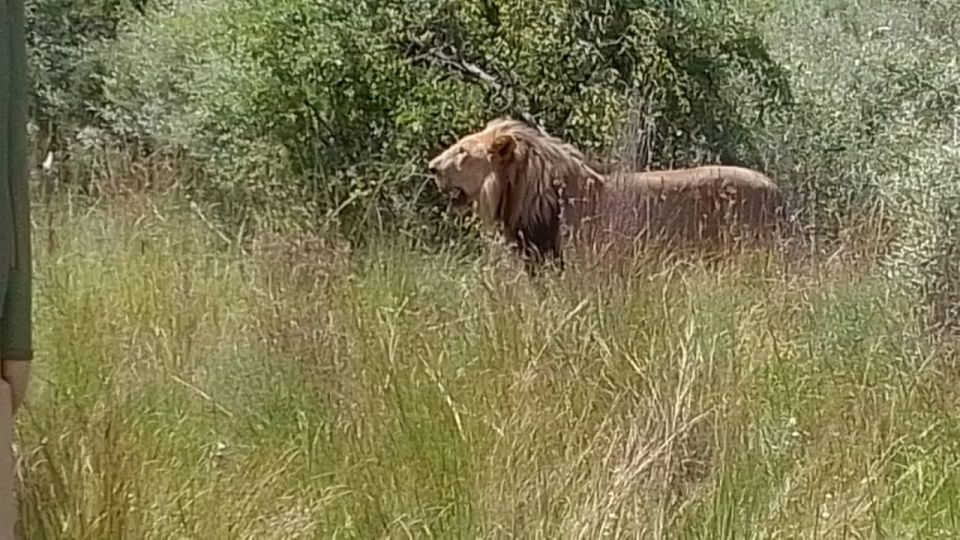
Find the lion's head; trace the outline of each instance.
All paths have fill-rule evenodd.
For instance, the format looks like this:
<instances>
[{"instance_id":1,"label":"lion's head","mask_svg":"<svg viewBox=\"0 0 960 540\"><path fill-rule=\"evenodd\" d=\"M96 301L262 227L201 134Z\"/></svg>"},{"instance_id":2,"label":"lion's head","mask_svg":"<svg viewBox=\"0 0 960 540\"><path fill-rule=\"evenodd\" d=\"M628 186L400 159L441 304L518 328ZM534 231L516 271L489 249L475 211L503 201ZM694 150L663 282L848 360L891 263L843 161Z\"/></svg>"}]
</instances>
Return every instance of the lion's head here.
<instances>
[{"instance_id":1,"label":"lion's head","mask_svg":"<svg viewBox=\"0 0 960 540\"><path fill-rule=\"evenodd\" d=\"M507 133L494 133L488 128L461 138L430 161L427 167L435 177L438 190L449 197L455 208L462 210L473 205L484 219L484 223L489 226L496 217L480 210L485 207L481 198L487 199L486 203L492 203L499 195L503 171L517 149L517 139Z\"/></svg>"},{"instance_id":2,"label":"lion's head","mask_svg":"<svg viewBox=\"0 0 960 540\"><path fill-rule=\"evenodd\" d=\"M500 225L507 240L518 245L524 255L535 255L535 259L549 252L559 255L561 214L603 184L602 177L586 163L584 156L572 146L522 122L509 119L497 119L490 122L481 130L464 136L429 162L428 168L435 177L438 188L453 199L454 205L462 209L472 206L485 225L491 229Z\"/></svg>"}]
</instances>

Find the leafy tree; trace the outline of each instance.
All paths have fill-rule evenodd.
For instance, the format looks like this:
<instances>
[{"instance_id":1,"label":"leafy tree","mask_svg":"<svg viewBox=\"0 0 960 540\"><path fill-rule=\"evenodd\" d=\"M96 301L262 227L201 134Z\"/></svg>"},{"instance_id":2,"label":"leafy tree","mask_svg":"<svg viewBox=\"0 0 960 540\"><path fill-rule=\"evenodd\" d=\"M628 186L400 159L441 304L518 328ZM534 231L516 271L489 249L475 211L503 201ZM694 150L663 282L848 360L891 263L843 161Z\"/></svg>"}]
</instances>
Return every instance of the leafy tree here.
<instances>
[{"instance_id":1,"label":"leafy tree","mask_svg":"<svg viewBox=\"0 0 960 540\"><path fill-rule=\"evenodd\" d=\"M59 147L63 147L63 137L68 137L81 127L98 123L97 110L105 104L99 78L104 68L96 53L97 45L115 38L121 21L126 17L146 9L146 0L98 0L81 2L72 0L25 0L27 40L32 81L32 118L39 128L43 142Z\"/></svg>"},{"instance_id":2,"label":"leafy tree","mask_svg":"<svg viewBox=\"0 0 960 540\"><path fill-rule=\"evenodd\" d=\"M516 3L509 0L332 1L309 3L280 0L207 0L151 9L125 26L118 39L104 48L106 105L99 110L117 137L180 146L209 164L216 180L205 187L222 200L255 200L258 207L316 204L309 212L336 212L350 222L414 222L434 209L422 170L423 161L459 134L501 114L525 118L597 155L626 149L636 167L677 166L708 160L752 164L759 162L754 127L791 103L787 76L768 55L758 33L723 2L683 2L567 0ZM639 123L624 122L640 110Z\"/></svg>"}]
</instances>

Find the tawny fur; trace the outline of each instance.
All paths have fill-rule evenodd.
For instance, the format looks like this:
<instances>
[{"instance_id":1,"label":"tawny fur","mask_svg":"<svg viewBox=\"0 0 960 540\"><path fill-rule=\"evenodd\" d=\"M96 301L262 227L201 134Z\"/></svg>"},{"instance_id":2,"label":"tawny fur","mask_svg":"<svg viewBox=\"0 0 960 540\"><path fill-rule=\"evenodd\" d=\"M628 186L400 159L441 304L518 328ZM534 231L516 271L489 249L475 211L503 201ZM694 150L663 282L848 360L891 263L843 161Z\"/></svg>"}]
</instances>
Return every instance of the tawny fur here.
<instances>
[{"instance_id":1,"label":"tawny fur","mask_svg":"<svg viewBox=\"0 0 960 540\"><path fill-rule=\"evenodd\" d=\"M634 240L663 242L682 245L692 242L709 245L747 243L770 241L780 232L784 215L784 199L781 190L766 176L754 170L732 166L703 166L693 168L635 173L620 172L607 175L599 212L593 216L593 234L610 237L627 237Z\"/></svg>"},{"instance_id":2,"label":"tawny fur","mask_svg":"<svg viewBox=\"0 0 960 540\"><path fill-rule=\"evenodd\" d=\"M520 122L496 118L479 131L462 138L430 162L430 169L436 173L438 186L443 191L460 190L488 228L497 228L528 262L528 268L547 257L563 262L563 244L572 240L595 247L618 242L723 243L746 240L768 240L774 237L783 216L783 197L778 187L765 175L749 169L727 166L712 166L639 173L610 172L605 175L592 168L583 154L572 145Z\"/></svg>"}]
</instances>

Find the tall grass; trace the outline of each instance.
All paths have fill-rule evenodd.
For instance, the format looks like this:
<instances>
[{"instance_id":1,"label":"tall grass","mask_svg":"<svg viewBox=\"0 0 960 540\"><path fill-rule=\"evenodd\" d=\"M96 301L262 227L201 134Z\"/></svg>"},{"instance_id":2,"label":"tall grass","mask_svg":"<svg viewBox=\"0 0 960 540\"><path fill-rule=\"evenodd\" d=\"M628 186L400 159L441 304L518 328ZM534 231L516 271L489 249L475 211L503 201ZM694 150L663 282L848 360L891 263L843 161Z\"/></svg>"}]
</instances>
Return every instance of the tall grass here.
<instances>
[{"instance_id":1,"label":"tall grass","mask_svg":"<svg viewBox=\"0 0 960 540\"><path fill-rule=\"evenodd\" d=\"M571 273L537 284L465 256L426 254L386 242L352 254L329 244L258 241L247 253L230 246L187 206L174 201L136 197L80 211L64 205L49 208L53 237L38 229L35 377L19 422L22 525L28 539L177 538L544 538L953 537L960 533L959 424L953 412L960 398L957 367L952 352L919 337L909 304L879 279L841 259L813 270L783 261L745 257L719 266L648 264L632 276Z\"/></svg>"}]
</instances>

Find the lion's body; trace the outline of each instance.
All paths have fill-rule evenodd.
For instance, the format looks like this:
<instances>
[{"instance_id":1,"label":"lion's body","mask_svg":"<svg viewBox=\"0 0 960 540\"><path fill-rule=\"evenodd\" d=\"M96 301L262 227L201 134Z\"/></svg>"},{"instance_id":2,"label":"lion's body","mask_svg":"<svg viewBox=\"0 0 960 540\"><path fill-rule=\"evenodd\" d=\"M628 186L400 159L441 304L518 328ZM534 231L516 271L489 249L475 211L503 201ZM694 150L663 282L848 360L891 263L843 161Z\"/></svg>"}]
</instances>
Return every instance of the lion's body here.
<instances>
[{"instance_id":1,"label":"lion's body","mask_svg":"<svg viewBox=\"0 0 960 540\"><path fill-rule=\"evenodd\" d=\"M771 180L759 172L737 167L713 166L650 172L597 172L573 146L517 121L493 120L482 130L462 138L429 163L441 190L459 193L458 200L472 204L475 211L489 228L498 228L527 262L528 271L548 257L563 263L563 241L585 242L590 248L626 241L630 243L655 241L709 243L772 238L783 216L781 192Z\"/></svg>"},{"instance_id":2,"label":"lion's body","mask_svg":"<svg viewBox=\"0 0 960 540\"><path fill-rule=\"evenodd\" d=\"M649 242L712 245L770 240L779 230L783 214L783 197L779 188L765 175L749 169L730 166L704 166L694 168L634 173L612 173L606 176L598 207L591 217L591 237L598 239L597 235L612 240L619 238Z\"/></svg>"}]
</instances>

